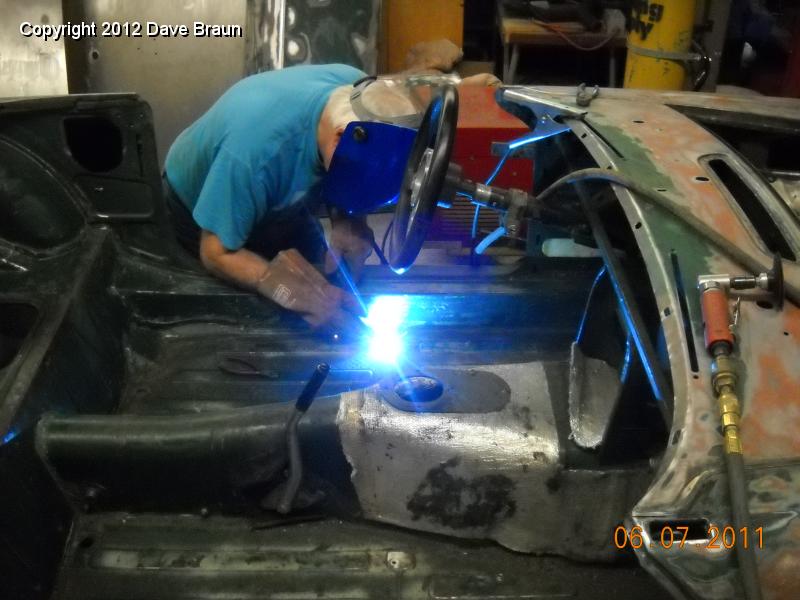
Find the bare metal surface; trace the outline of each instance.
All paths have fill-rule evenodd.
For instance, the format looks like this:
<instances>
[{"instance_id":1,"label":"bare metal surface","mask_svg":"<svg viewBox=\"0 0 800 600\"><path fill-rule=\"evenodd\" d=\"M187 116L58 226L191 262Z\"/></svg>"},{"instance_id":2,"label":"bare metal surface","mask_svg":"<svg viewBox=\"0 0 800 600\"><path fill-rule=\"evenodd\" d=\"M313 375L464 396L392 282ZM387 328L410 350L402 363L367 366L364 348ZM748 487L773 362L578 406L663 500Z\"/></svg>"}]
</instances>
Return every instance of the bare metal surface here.
<instances>
[{"instance_id":1,"label":"bare metal surface","mask_svg":"<svg viewBox=\"0 0 800 600\"><path fill-rule=\"evenodd\" d=\"M159 160L162 165L170 145L181 131L205 112L226 89L245 75L245 37L172 37L98 37L66 42L69 65L70 91L74 93L93 92L135 92L148 101L153 109ZM65 4L65 19L98 23L98 29L103 21L138 22L144 26L147 21L168 25L187 25L190 29L196 20L212 25L245 25L246 0L194 0L190 2L127 2L123 0L79 0Z\"/></svg>"},{"instance_id":2,"label":"bare metal surface","mask_svg":"<svg viewBox=\"0 0 800 600\"><path fill-rule=\"evenodd\" d=\"M247 70L249 74L304 64L323 64L335 62L350 64L368 73L375 73L377 68L377 42L380 22L381 0L339 0L335 3L328 0L289 1L285 0L248 0L248 10Z\"/></svg>"},{"instance_id":3,"label":"bare metal surface","mask_svg":"<svg viewBox=\"0 0 800 600\"><path fill-rule=\"evenodd\" d=\"M560 463L561 452L546 370L542 362L480 367L503 378L511 389L510 402L499 411L467 414L443 413L410 413L395 409L383 397L394 392L375 387L342 395L338 419L342 446L353 469L352 478L365 518L415 529L466 538L492 539L513 550L525 552L553 552L569 556L606 560L616 555L608 534L643 490L639 473L632 471L607 472L565 471ZM594 507L598 493L605 499L602 507Z\"/></svg>"},{"instance_id":4,"label":"bare metal surface","mask_svg":"<svg viewBox=\"0 0 800 600\"><path fill-rule=\"evenodd\" d=\"M787 203L797 217L800 218L800 180L792 173L785 177L778 177L771 183L780 196L785 199Z\"/></svg>"},{"instance_id":5,"label":"bare metal surface","mask_svg":"<svg viewBox=\"0 0 800 600\"><path fill-rule=\"evenodd\" d=\"M520 364L485 368L504 378L511 388L510 402L501 412L462 414L409 413L399 411L380 398L384 391L374 388L342 395L338 420L344 449L353 470L352 479L365 515L390 523L463 537L493 538L516 550L530 550L530 533L521 528L521 522L532 519L530 502L538 495L536 489L557 472L559 455L558 441L545 373L541 364Z\"/></svg>"},{"instance_id":6,"label":"bare metal surface","mask_svg":"<svg viewBox=\"0 0 800 600\"><path fill-rule=\"evenodd\" d=\"M57 25L62 23L61 1L55 0L33 0L26 2L15 0L0 0L0 82L0 97L58 95L67 93L67 75L63 40L55 41L23 36L20 32L20 24L27 21L35 25L46 24Z\"/></svg>"},{"instance_id":7,"label":"bare metal surface","mask_svg":"<svg viewBox=\"0 0 800 600\"><path fill-rule=\"evenodd\" d=\"M589 449L598 448L606 438L621 388L620 374L616 370L603 361L585 356L576 342L571 346L569 384L569 407L570 427L574 441L580 446Z\"/></svg>"}]
</instances>

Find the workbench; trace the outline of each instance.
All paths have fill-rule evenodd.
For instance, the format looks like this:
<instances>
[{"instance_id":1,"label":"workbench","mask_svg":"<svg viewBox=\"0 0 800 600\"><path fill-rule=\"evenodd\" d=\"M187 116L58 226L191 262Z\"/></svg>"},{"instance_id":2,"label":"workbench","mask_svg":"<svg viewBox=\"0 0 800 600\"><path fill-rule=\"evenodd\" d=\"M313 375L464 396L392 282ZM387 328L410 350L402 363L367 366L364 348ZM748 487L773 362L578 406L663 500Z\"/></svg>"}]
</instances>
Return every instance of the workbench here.
<instances>
[{"instance_id":1,"label":"workbench","mask_svg":"<svg viewBox=\"0 0 800 600\"><path fill-rule=\"evenodd\" d=\"M497 18L503 52L503 84L513 85L519 60L520 46L556 48L573 48L570 44L553 31L528 18L512 17L507 15L504 4L501 0L497 5ZM550 23L580 46L591 47L601 43L608 38L609 32L603 29L596 32L586 31L582 24L575 22ZM597 51L607 51L609 56L609 87L615 87L617 76L617 67L615 50L626 46L626 32L621 28L606 45Z\"/></svg>"}]
</instances>

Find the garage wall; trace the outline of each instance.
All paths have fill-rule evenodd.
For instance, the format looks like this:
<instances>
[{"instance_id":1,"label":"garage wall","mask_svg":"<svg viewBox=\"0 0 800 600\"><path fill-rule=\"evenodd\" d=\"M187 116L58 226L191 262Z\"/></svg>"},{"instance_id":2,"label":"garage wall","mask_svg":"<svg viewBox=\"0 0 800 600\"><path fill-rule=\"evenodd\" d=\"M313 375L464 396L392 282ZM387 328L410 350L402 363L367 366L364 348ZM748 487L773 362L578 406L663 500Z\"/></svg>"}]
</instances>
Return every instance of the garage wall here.
<instances>
[{"instance_id":1,"label":"garage wall","mask_svg":"<svg viewBox=\"0 0 800 600\"><path fill-rule=\"evenodd\" d=\"M233 24L241 26L244 36L235 38L155 37L99 37L66 41L66 60L70 93L120 92L129 91L139 93L153 107L159 160L162 164L169 146L178 134L205 111L227 88L245 75L296 64L344 62L374 73L376 66L376 50L381 0L64 0L64 21L96 23L99 31L103 21L137 22L145 26L147 21L173 25L202 21L208 24ZM0 0L0 6L20 2L16 0ZM34 4L44 2L59 5L58 0L36 0ZM284 54L279 53L281 33L284 39Z\"/></svg>"},{"instance_id":2,"label":"garage wall","mask_svg":"<svg viewBox=\"0 0 800 600\"><path fill-rule=\"evenodd\" d=\"M0 0L0 97L55 95L67 93L67 78L64 47L63 41L44 41L33 37L27 38L21 35L19 29L20 24L26 21L36 25L45 23L60 24L62 19L61 0L29 0L25 2L18 0Z\"/></svg>"},{"instance_id":3,"label":"garage wall","mask_svg":"<svg viewBox=\"0 0 800 600\"><path fill-rule=\"evenodd\" d=\"M245 75L246 38L145 37L98 37L66 42L70 93L133 91L148 101L153 109L159 160L162 164L167 151L174 138L189 124L197 118L231 85ZM99 30L102 21L139 22L144 26L146 21L175 25L202 21L208 24L236 24L246 31L246 0L162 0L158 1L122 0L64 0L64 19L73 22L96 22ZM19 0L0 0L10 3Z\"/></svg>"},{"instance_id":4,"label":"garage wall","mask_svg":"<svg viewBox=\"0 0 800 600\"><path fill-rule=\"evenodd\" d=\"M377 73L377 44L382 0L249 0L248 16L252 27L251 45L248 49L249 64L248 72L256 72L301 64L344 63L357 67L369 74ZM284 39L283 47L279 42L282 35Z\"/></svg>"}]
</instances>

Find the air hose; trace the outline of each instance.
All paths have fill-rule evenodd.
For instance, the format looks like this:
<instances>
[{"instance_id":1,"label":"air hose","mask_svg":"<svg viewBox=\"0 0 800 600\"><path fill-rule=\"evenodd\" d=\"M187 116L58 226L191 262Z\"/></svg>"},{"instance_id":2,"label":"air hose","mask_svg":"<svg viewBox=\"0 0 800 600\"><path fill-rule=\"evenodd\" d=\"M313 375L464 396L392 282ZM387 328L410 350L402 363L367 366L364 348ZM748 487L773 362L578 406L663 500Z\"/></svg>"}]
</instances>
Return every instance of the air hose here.
<instances>
[{"instance_id":1,"label":"air hose","mask_svg":"<svg viewBox=\"0 0 800 600\"><path fill-rule=\"evenodd\" d=\"M556 191L566 186L587 181L604 181L622 186L667 211L687 225L709 241L726 255L752 273L757 273L768 270L769 266L744 251L712 227L696 217L689 211L675 204L672 199L652 189L647 187L616 171L597 168L587 168L570 173L557 180L536 196L537 201L544 203L553 196ZM785 297L800 306L800 289L792 282L784 281Z\"/></svg>"},{"instance_id":2,"label":"air hose","mask_svg":"<svg viewBox=\"0 0 800 600\"><path fill-rule=\"evenodd\" d=\"M752 525L747 496L747 482L745 474L740 431L741 408L736 389L738 377L731 355L734 345L734 337L730 329L727 292L717 281L700 281L701 305L705 329L705 344L712 358L712 387L717 398L724 444L724 451L732 510L734 531L751 530ZM754 544L747 545L739 544L735 549L746 600L762 600Z\"/></svg>"}]
</instances>

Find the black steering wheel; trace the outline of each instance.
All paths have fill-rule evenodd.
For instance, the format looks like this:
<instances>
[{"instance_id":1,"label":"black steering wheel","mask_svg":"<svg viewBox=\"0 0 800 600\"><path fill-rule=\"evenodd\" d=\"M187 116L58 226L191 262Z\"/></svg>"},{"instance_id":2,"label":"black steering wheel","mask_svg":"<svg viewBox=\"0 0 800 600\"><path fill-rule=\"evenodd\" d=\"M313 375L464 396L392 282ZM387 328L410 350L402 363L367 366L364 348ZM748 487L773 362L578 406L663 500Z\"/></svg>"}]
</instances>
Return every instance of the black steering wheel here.
<instances>
[{"instance_id":1,"label":"black steering wheel","mask_svg":"<svg viewBox=\"0 0 800 600\"><path fill-rule=\"evenodd\" d=\"M455 87L447 86L428 106L411 149L397 203L389 241L388 262L395 272L402 273L413 264L423 245L440 197L448 170L456 132L458 112L458 95Z\"/></svg>"}]
</instances>

